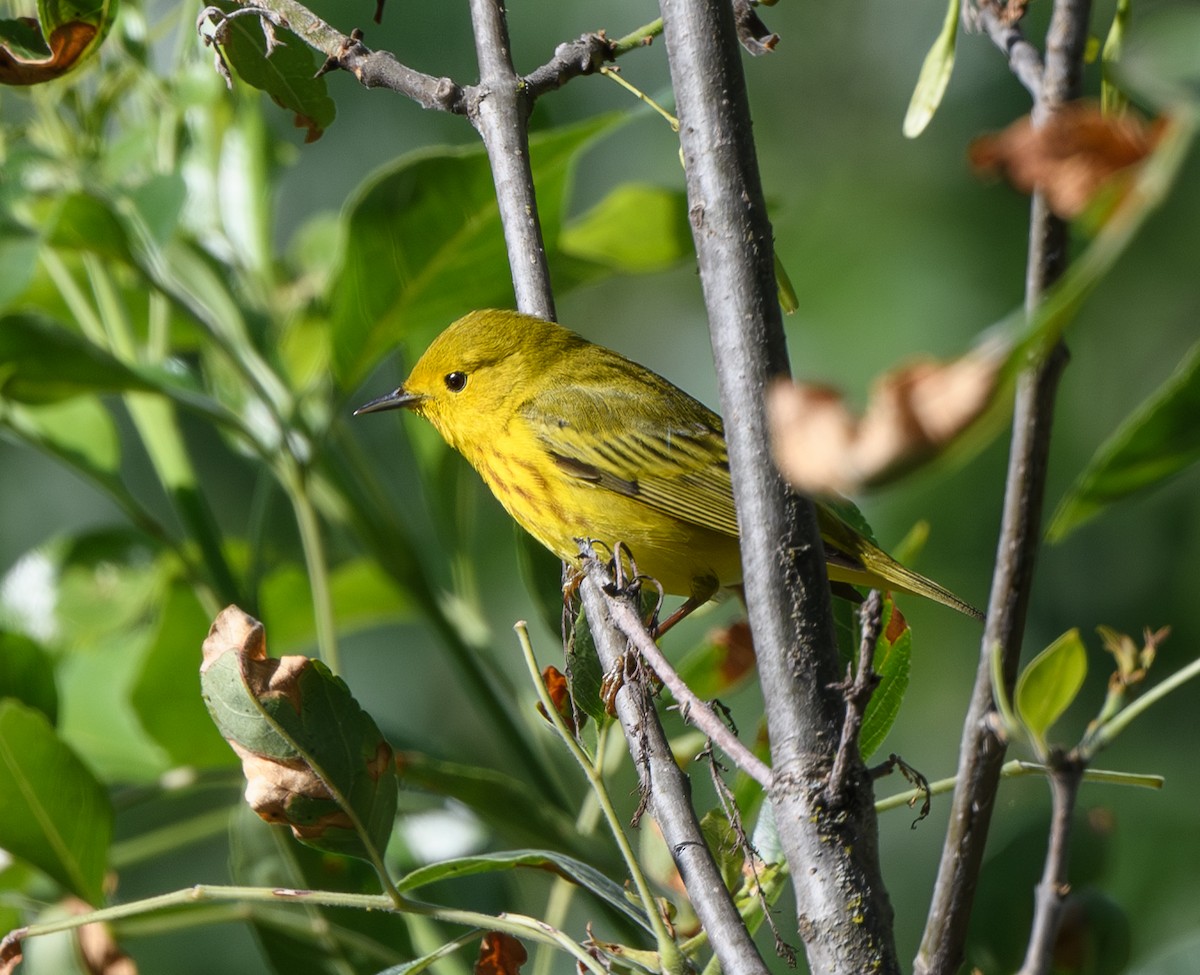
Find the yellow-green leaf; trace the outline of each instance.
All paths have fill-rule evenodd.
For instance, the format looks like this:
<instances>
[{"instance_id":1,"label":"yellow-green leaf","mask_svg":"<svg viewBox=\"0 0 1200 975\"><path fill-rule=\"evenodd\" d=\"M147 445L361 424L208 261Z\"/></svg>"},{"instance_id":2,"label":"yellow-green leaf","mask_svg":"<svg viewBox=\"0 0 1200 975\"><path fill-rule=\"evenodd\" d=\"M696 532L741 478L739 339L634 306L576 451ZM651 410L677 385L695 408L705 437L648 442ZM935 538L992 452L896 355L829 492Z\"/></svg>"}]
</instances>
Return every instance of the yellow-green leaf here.
<instances>
[{"instance_id":1,"label":"yellow-green leaf","mask_svg":"<svg viewBox=\"0 0 1200 975\"><path fill-rule=\"evenodd\" d=\"M942 30L925 58L903 125L903 134L908 138L915 138L921 134L930 122L945 93L952 73L955 57L957 32L960 15L960 0L950 0Z\"/></svg>"},{"instance_id":2,"label":"yellow-green leaf","mask_svg":"<svg viewBox=\"0 0 1200 975\"><path fill-rule=\"evenodd\" d=\"M1017 714L1040 750L1045 749L1045 735L1076 697L1086 675L1087 666L1086 651L1080 637L1078 629L1074 628L1061 636L1034 658L1021 674L1016 687L1015 702Z\"/></svg>"}]
</instances>

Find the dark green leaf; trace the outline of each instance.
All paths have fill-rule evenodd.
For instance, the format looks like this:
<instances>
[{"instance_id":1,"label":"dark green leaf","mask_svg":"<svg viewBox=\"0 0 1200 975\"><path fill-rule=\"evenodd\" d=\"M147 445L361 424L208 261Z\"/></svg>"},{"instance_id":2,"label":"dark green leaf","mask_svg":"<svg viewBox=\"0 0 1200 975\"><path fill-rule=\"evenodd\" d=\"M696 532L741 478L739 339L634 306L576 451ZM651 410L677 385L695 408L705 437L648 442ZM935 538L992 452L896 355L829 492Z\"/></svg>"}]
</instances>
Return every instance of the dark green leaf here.
<instances>
[{"instance_id":1,"label":"dark green leaf","mask_svg":"<svg viewBox=\"0 0 1200 975\"><path fill-rule=\"evenodd\" d=\"M51 246L68 250L80 250L98 254L109 259L129 263L133 263L133 252L126 223L109 203L94 195L80 192L68 195L60 199L47 219L47 243Z\"/></svg>"},{"instance_id":2,"label":"dark green leaf","mask_svg":"<svg viewBox=\"0 0 1200 975\"><path fill-rule=\"evenodd\" d=\"M561 632L564 608L562 581L562 562L526 532L518 527L515 532L518 567L527 590L533 599L543 620L552 633Z\"/></svg>"},{"instance_id":3,"label":"dark green leaf","mask_svg":"<svg viewBox=\"0 0 1200 975\"><path fill-rule=\"evenodd\" d=\"M574 625L568 639L565 656L568 679L573 703L601 726L612 719L601 695L604 674L586 614L581 610L577 613Z\"/></svg>"},{"instance_id":4,"label":"dark green leaf","mask_svg":"<svg viewBox=\"0 0 1200 975\"><path fill-rule=\"evenodd\" d=\"M875 647L873 667L880 680L865 712L860 735L860 750L864 760L870 757L883 742L895 721L908 686L911 662L911 629L889 596L884 602L881 631Z\"/></svg>"},{"instance_id":5,"label":"dark green leaf","mask_svg":"<svg viewBox=\"0 0 1200 975\"><path fill-rule=\"evenodd\" d=\"M1015 693L1015 707L1017 714L1040 750L1044 749L1047 732L1072 702L1081 687L1087 671L1087 654L1077 629L1072 629L1061 636L1032 660L1019 677Z\"/></svg>"},{"instance_id":6,"label":"dark green leaf","mask_svg":"<svg viewBox=\"0 0 1200 975\"><path fill-rule=\"evenodd\" d=\"M564 855L547 850L516 850L446 860L419 868L398 881L397 886L400 891L410 891L435 882L492 872L512 870L518 867L528 867L546 870L587 889L647 930L651 930L649 923L642 912L633 906L625 895L624 888L587 864Z\"/></svg>"},{"instance_id":7,"label":"dark green leaf","mask_svg":"<svg viewBox=\"0 0 1200 975\"><path fill-rule=\"evenodd\" d=\"M262 21L257 16L242 16L225 22L223 50L227 59L242 80L269 95L281 108L294 113L296 127L306 129L305 142L315 142L332 123L336 115L336 105L329 96L325 77L316 75L320 66L311 48L292 32L284 28L273 28L278 44L267 56L267 42ZM228 13L244 8L232 3L217 3L218 8Z\"/></svg>"},{"instance_id":8,"label":"dark green leaf","mask_svg":"<svg viewBox=\"0 0 1200 975\"><path fill-rule=\"evenodd\" d=\"M0 630L0 699L12 698L42 713L52 725L57 721L58 699L53 659L36 643L24 635Z\"/></svg>"},{"instance_id":9,"label":"dark green leaf","mask_svg":"<svg viewBox=\"0 0 1200 975\"><path fill-rule=\"evenodd\" d=\"M0 310L7 308L14 300L24 293L33 277L36 265L39 243L33 235L10 233L0 234Z\"/></svg>"},{"instance_id":10,"label":"dark green leaf","mask_svg":"<svg viewBox=\"0 0 1200 975\"><path fill-rule=\"evenodd\" d=\"M474 308L511 307L514 298L490 168L482 148L463 149L442 149L409 155L368 179L350 203L344 234L345 250L329 296L334 339L334 369L345 387L357 384L388 350L400 341L411 341L415 352L451 321ZM580 150L617 120L613 115L567 128L538 134L530 138L530 155L548 250L555 250L572 164Z\"/></svg>"},{"instance_id":11,"label":"dark green leaf","mask_svg":"<svg viewBox=\"0 0 1200 975\"><path fill-rule=\"evenodd\" d=\"M112 812L105 790L72 751L56 735L45 715L12 699L0 701L0 847L40 868L69 890L91 904L100 905L112 827Z\"/></svg>"},{"instance_id":12,"label":"dark green leaf","mask_svg":"<svg viewBox=\"0 0 1200 975\"><path fill-rule=\"evenodd\" d=\"M14 314L0 318L0 395L19 402L34 403L50 403L81 394L151 389L150 383L106 352L77 335L47 320L29 314Z\"/></svg>"},{"instance_id":13,"label":"dark green leaf","mask_svg":"<svg viewBox=\"0 0 1200 975\"><path fill-rule=\"evenodd\" d=\"M1167 382L1148 400L1139 407L1100 448L1056 510L1047 535L1057 542L1117 500L1158 485L1200 460L1200 347L1197 343Z\"/></svg>"},{"instance_id":14,"label":"dark green leaf","mask_svg":"<svg viewBox=\"0 0 1200 975\"><path fill-rule=\"evenodd\" d=\"M1113 69L1123 86L1138 94L1159 108L1170 111L1182 109L1194 111L1200 104L1200 60L1196 55L1200 42L1200 10L1190 3L1162 7L1136 22L1124 42L1124 55Z\"/></svg>"}]
</instances>

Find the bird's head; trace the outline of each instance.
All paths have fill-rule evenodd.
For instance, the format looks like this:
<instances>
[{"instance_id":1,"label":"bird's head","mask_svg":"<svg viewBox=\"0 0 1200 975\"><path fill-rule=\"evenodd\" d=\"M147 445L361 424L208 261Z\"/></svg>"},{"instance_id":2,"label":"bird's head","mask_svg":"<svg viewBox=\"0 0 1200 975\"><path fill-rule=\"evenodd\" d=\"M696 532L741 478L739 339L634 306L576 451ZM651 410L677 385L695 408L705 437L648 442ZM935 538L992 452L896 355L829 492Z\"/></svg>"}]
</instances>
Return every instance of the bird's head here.
<instances>
[{"instance_id":1,"label":"bird's head","mask_svg":"<svg viewBox=\"0 0 1200 975\"><path fill-rule=\"evenodd\" d=\"M471 445L504 422L529 394L530 385L539 381L566 350L585 341L557 324L511 311L486 310L471 312L445 329L427 348L402 386L360 407L355 414L407 407L430 421L450 445L468 454Z\"/></svg>"}]
</instances>

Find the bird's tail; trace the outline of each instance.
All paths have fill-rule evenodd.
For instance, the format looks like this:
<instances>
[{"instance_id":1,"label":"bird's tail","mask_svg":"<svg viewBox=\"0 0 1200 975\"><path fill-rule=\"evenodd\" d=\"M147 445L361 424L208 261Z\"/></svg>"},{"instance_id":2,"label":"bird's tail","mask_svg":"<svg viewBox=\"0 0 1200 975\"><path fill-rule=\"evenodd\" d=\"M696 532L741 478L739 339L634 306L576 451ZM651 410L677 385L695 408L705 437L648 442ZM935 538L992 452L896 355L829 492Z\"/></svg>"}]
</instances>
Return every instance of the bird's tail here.
<instances>
[{"instance_id":1,"label":"bird's tail","mask_svg":"<svg viewBox=\"0 0 1200 975\"><path fill-rule=\"evenodd\" d=\"M884 590L896 589L931 599L976 619L983 620L984 614L939 584L905 567L846 523L835 512L821 504L817 504L818 517L822 538L825 544L829 579L834 582L845 582L853 585Z\"/></svg>"}]
</instances>

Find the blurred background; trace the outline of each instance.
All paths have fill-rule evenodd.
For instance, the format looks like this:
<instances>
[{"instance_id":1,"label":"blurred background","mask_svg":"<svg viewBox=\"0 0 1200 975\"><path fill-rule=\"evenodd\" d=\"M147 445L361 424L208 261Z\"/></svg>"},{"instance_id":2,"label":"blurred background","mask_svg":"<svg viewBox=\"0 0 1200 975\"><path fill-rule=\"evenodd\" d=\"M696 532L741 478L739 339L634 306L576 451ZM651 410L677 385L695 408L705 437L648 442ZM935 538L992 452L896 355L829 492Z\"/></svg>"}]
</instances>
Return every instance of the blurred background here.
<instances>
[{"instance_id":1,"label":"blurred background","mask_svg":"<svg viewBox=\"0 0 1200 975\"><path fill-rule=\"evenodd\" d=\"M967 169L966 148L975 136L1002 128L1028 110L1028 98L988 40L963 35L949 91L929 129L916 141L903 138L901 124L923 57L940 29L945 5L929 0L817 4L791 0L759 12L781 39L773 55L745 60L763 179L781 258L800 300L786 327L795 375L839 387L861 405L876 374L919 353L953 357L1021 304L1029 201L1002 185L981 183ZM1074 866L1091 937L1111 937L1108 967L1072 971L1200 972L1200 781L1196 686L1185 686L1132 725L1098 765L1166 776L1161 793L1085 784ZM471 472L413 418L350 418L352 407L398 384L433 332L396 333L392 352L332 397L331 426L344 426L404 510L452 614L523 702L518 721L543 738L511 625L528 618L541 662L558 662L558 640L517 571L516 532ZM1139 638L1144 627L1173 627L1149 679L1158 680L1195 658L1200 632L1193 611L1200 570L1200 480L1194 468L1156 490L1119 503L1041 555L1027 629L1026 659L1074 626L1090 649L1087 685L1055 736L1070 744L1100 707L1110 666L1094 628L1103 624ZM1194 230L1200 213L1200 169L1194 152L1167 203L1150 221L1067 333L1071 356L1058 401L1047 494L1048 516L1102 441L1169 376L1196 340L1200 309ZM317 220L330 227L370 174L408 153L476 141L464 119L421 110L392 92L363 90L346 74L328 77L339 119L319 141L306 146L287 113L263 103L273 249L292 253ZM390 618L356 628L342 639L342 675L397 748L503 769L508 760L444 652L444 637L402 593ZM895 545L921 520L930 535L914 566L978 606L987 602L1004 486L1008 430L978 450L858 501L884 548ZM643 363L719 410L700 287L693 265L685 260L657 273L617 275L572 287L556 298L562 323ZM30 583L28 553L126 522L112 502L57 463L4 435L0 442L0 593L12 628L14 580L51 607L54 586ZM953 775L962 720L979 652L979 626L934 604L901 600L914 634L911 684L898 720L884 746L934 780ZM588 76L539 101L532 124L540 132L612 111L626 115L581 153L567 193L568 214L583 214L616 186L630 181L683 190L676 140L664 121L605 78ZM970 958L987 972L1018 965L1046 839L1048 788L1030 777L1001 785ZM284 505L264 511L255 466L203 421L185 415L181 425L205 495L226 538L244 541L251 519L263 519L261 560L303 570L294 523ZM364 25L367 43L431 74L474 81L473 45L465 5L388 5L382 26L371 25L369 7L319 1L311 7L341 30ZM105 778L145 788L170 766L126 712L104 712L81 701L81 669L63 677L60 731ZM882 816L884 870L896 909L901 958L915 954L939 854L948 798L939 796L925 821L904 810ZM516 3L508 5L514 60L526 72L547 59L558 42L600 28L617 37L656 17L654 5L617 0L604 5ZM217 836L122 875L125 899L183 886L223 870L224 839ZM416 813L410 847L423 848L422 821L463 849L488 842L486 828L461 809L410 797ZM273 651L314 653L310 621L296 618L283 585L259 605ZM621 76L669 107L671 100L662 42L621 59ZM212 971L213 955L191 961L163 939L147 936L132 941L144 971ZM127 447L121 475L151 509L171 518L144 452ZM667 639L667 652L681 653L740 610L729 600L702 613ZM200 45L191 33L152 8L145 15L150 40L167 52ZM753 727L760 705L753 681L728 699L741 726ZM5 122L34 116L29 95L5 91L0 104ZM256 971L246 934L234 934L229 948L240 971ZM1134 26L1184 3L1138 1ZM1026 35L1040 40L1049 4L1032 4ZM1103 38L1115 4L1096 3L1092 30ZM357 554L345 534L333 533L333 561ZM122 443L136 442L129 420L117 411ZM439 548L452 510L455 551ZM784 937L793 928L787 896L779 904ZM191 671L179 674L180 693L195 693ZM1084 89L1098 93L1098 66L1091 66ZM197 68L189 83L220 88ZM135 836L140 823L131 815L118 827ZM506 893L480 888L498 909ZM885 778L881 795L907 788Z\"/></svg>"}]
</instances>

